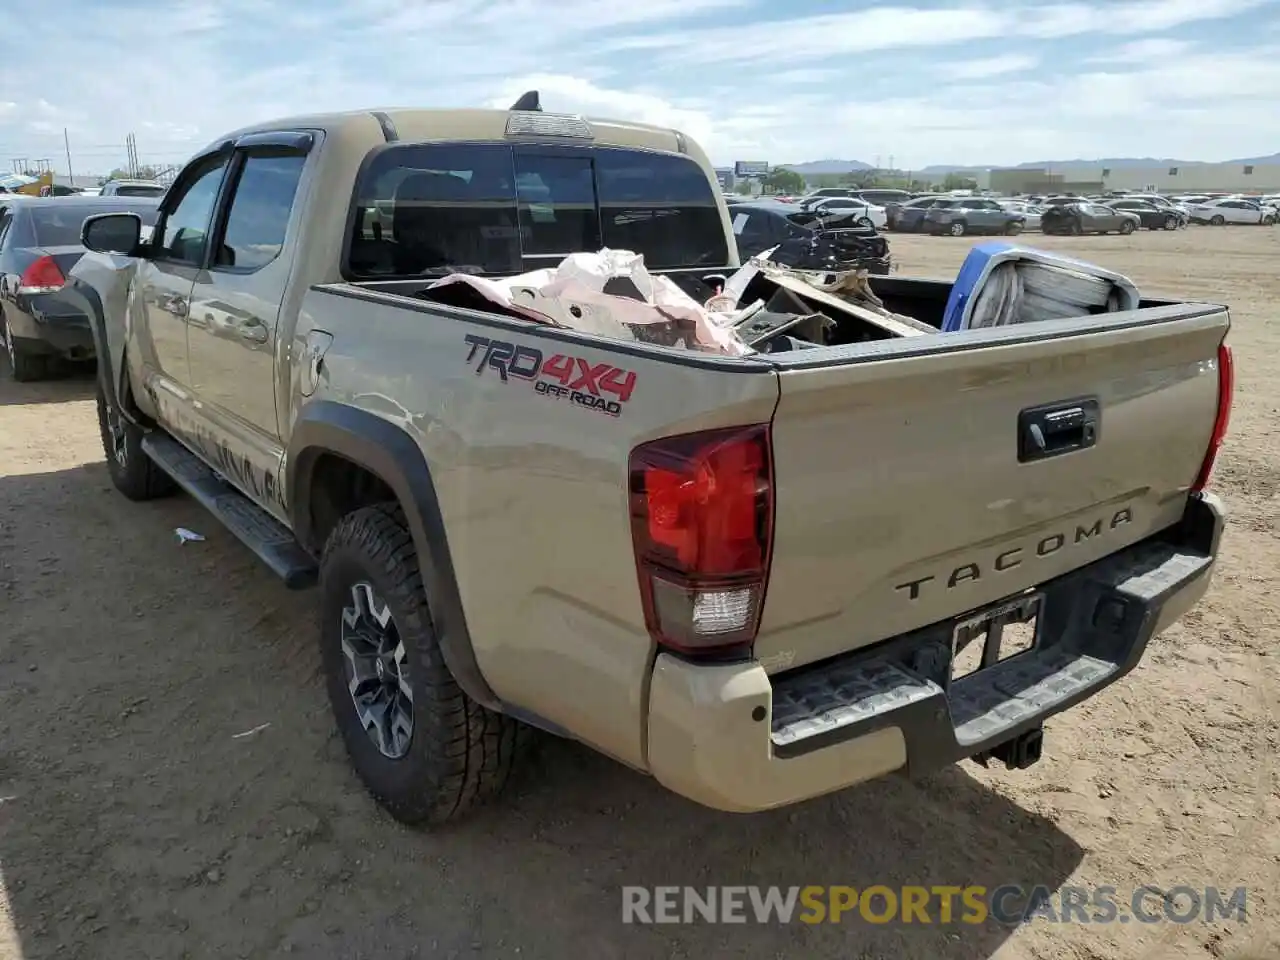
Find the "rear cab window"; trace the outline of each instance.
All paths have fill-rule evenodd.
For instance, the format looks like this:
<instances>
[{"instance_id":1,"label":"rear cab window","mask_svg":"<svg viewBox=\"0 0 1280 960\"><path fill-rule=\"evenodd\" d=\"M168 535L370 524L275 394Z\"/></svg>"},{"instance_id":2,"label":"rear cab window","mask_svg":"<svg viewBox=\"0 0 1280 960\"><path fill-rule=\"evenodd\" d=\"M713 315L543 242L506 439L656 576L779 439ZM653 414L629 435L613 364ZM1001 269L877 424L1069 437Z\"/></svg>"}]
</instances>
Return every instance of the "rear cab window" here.
<instances>
[{"instance_id":1,"label":"rear cab window","mask_svg":"<svg viewBox=\"0 0 1280 960\"><path fill-rule=\"evenodd\" d=\"M131 185L129 186L120 186L114 190L114 195L128 197L161 197L165 192L165 188L160 186Z\"/></svg>"},{"instance_id":2,"label":"rear cab window","mask_svg":"<svg viewBox=\"0 0 1280 960\"><path fill-rule=\"evenodd\" d=\"M358 178L344 273L351 279L434 276L460 271L491 275L508 275L557 264L567 254L607 247L641 252L651 270L727 265L729 252L715 189L698 164L684 156L613 147L571 148L514 146L503 143L396 144L375 151Z\"/></svg>"}]
</instances>

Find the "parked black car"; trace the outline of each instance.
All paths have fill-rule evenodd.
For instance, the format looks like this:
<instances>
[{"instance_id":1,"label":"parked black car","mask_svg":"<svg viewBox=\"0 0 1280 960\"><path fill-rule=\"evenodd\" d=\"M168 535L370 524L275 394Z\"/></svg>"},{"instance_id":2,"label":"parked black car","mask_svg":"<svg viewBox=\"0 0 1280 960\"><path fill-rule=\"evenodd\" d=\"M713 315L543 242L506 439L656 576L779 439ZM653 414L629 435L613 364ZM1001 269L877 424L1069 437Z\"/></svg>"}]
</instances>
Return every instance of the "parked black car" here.
<instances>
[{"instance_id":1,"label":"parked black car","mask_svg":"<svg viewBox=\"0 0 1280 960\"><path fill-rule=\"evenodd\" d=\"M60 296L68 274L85 252L79 240L84 219L95 214L130 211L138 213L148 227L154 224L159 201L153 198L127 197L111 198L74 196L43 198L8 195L0 198L0 334L7 353L11 376L18 381L38 380L48 373L51 362L60 358L82 360L94 357L94 342L86 316Z\"/></svg>"},{"instance_id":2,"label":"parked black car","mask_svg":"<svg viewBox=\"0 0 1280 960\"><path fill-rule=\"evenodd\" d=\"M1132 234L1141 223L1140 217L1134 212L1117 210L1099 203L1079 201L1074 203L1049 206L1044 209L1041 219L1041 231L1046 234L1068 234L1072 235L1117 233Z\"/></svg>"},{"instance_id":3,"label":"parked black car","mask_svg":"<svg viewBox=\"0 0 1280 960\"><path fill-rule=\"evenodd\" d=\"M1163 208L1147 201L1134 199L1118 199L1107 202L1106 206L1119 211L1126 211L1138 215L1142 227L1152 230L1176 230L1185 225L1188 219L1186 214L1170 208Z\"/></svg>"},{"instance_id":4,"label":"parked black car","mask_svg":"<svg viewBox=\"0 0 1280 960\"><path fill-rule=\"evenodd\" d=\"M827 216L818 216L795 205L772 202L737 203L730 208L733 231L736 237L740 261L745 263L748 259L789 240L834 233L866 241L859 244L873 254L868 262L868 272L875 274L889 274L890 260L887 241L872 227L859 224L856 210Z\"/></svg>"}]
</instances>

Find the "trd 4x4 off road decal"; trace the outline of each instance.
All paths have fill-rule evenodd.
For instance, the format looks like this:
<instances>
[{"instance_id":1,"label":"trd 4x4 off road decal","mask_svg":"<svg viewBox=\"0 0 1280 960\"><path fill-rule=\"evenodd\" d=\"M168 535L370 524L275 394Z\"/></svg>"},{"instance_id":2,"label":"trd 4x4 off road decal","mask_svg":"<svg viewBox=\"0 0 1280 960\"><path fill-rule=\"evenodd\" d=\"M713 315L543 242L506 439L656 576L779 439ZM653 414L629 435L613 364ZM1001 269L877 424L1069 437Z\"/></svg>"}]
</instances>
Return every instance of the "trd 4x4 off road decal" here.
<instances>
[{"instance_id":1,"label":"trd 4x4 off road decal","mask_svg":"<svg viewBox=\"0 0 1280 960\"><path fill-rule=\"evenodd\" d=\"M533 382L534 393L552 399L562 400L615 417L620 415L624 404L630 399L636 383L636 374L608 363L594 363L582 357L571 354L559 353L547 357L541 350L525 345L468 334L464 338L468 348L467 361L473 364L477 377L489 369L495 370L503 382L518 381Z\"/></svg>"}]
</instances>

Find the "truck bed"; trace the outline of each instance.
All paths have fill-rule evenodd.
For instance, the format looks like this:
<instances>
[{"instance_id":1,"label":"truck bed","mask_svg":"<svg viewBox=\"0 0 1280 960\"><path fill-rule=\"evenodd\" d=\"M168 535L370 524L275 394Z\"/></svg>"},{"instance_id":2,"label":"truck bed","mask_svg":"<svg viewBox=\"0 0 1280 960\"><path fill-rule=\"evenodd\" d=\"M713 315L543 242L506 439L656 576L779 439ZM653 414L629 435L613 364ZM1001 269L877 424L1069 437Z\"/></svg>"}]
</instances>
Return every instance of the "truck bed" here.
<instances>
[{"instance_id":1,"label":"truck bed","mask_svg":"<svg viewBox=\"0 0 1280 960\"><path fill-rule=\"evenodd\" d=\"M454 551L462 595L477 643L480 664L498 692L519 689L529 710L571 729L591 722L548 685L545 697L529 697L528 672L553 651L567 623L584 636L644 635L627 519L626 468L629 451L647 440L712 427L765 422L770 425L774 490L772 558L754 655L770 674L791 671L949 620L1100 561L1179 523L1214 431L1219 390L1218 353L1230 323L1223 306L1150 300L1133 312L732 358L602 338L413 298L413 283L313 287L305 309L320 329L349 328L331 362L364 365L358 330L383 347L366 362L396 388L398 422L417 423L440 487L447 529L467 532ZM528 381L508 383L464 342L468 336L549 357L562 353L636 373L636 390L615 416L601 417L536 402ZM889 308L938 324L951 287L942 281L889 277L871 281ZM1026 458L1028 423L1063 411L1082 410L1091 425L1088 442ZM643 694L591 669L587 655L565 682L598 686L630 700ZM513 519L485 505L514 491L543 510ZM597 742L618 756L639 756L643 748L620 731L601 731ZM503 596L495 598L486 584L493 569L502 569ZM388 364L386 344L404 342L404 359ZM518 649L500 639L515 629L525 634Z\"/></svg>"}]
</instances>

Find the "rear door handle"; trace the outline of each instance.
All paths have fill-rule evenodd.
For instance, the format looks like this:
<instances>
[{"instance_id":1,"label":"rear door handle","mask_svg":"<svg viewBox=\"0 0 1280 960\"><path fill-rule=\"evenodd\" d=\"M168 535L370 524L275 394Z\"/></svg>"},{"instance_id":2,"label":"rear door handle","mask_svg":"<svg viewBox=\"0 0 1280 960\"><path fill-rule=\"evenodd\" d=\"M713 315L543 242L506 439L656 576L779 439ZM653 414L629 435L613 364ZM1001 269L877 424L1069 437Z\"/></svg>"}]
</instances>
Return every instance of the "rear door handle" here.
<instances>
[{"instance_id":1,"label":"rear door handle","mask_svg":"<svg viewBox=\"0 0 1280 960\"><path fill-rule=\"evenodd\" d=\"M1019 413L1017 427L1018 461L1024 463L1045 459L1093 447L1097 442L1100 430L1100 404L1095 396L1053 403L1025 409Z\"/></svg>"}]
</instances>

